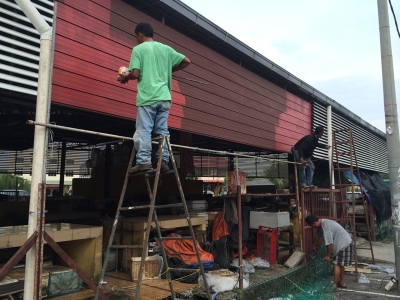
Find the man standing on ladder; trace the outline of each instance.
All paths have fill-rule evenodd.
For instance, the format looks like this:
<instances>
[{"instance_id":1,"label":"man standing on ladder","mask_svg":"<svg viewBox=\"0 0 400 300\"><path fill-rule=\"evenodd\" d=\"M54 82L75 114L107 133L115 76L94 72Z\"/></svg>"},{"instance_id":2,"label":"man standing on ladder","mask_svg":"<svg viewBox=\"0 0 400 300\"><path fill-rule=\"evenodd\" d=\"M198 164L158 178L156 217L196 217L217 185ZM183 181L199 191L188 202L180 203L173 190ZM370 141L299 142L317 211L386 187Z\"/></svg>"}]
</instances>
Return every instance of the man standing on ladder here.
<instances>
[{"instance_id":1,"label":"man standing on ladder","mask_svg":"<svg viewBox=\"0 0 400 300\"><path fill-rule=\"evenodd\" d=\"M296 143L292 149L292 153L295 159L295 161L301 163L301 165L298 165L299 173L299 181L300 187L305 188L311 187L312 188L317 187L313 185L313 177L315 168L314 164L311 159L311 158L316 147L330 149L331 146L319 143L319 139L323 136L324 132L324 128L321 126L317 126L313 134L307 135L302 138Z\"/></svg>"},{"instance_id":2,"label":"man standing on ladder","mask_svg":"<svg viewBox=\"0 0 400 300\"><path fill-rule=\"evenodd\" d=\"M129 170L130 173L135 173L147 171L152 169L151 158L151 154L152 146L151 142L152 132L154 135L169 136L168 125L168 118L172 100L171 93L172 72L184 69L190 64L190 60L182 54L176 52L173 48L153 40L153 29L151 25L147 23L141 22L135 27L135 36L139 45L133 48L129 66L129 73L119 75L118 79L123 85L130 80L137 79L137 95L136 104L137 108L136 129L133 138L136 151L136 165ZM169 160L169 153L166 142L163 154L161 169L163 173L169 170L168 164ZM158 156L159 150L156 155Z\"/></svg>"}]
</instances>

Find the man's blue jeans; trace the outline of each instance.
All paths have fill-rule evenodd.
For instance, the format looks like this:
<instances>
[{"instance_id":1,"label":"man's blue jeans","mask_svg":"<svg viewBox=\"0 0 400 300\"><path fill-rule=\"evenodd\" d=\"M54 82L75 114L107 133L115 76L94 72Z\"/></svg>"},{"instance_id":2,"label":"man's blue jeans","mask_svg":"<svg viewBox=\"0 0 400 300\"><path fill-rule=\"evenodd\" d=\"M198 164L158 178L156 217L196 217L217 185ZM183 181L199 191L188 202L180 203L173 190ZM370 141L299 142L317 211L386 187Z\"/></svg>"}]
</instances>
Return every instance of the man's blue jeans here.
<instances>
[{"instance_id":1,"label":"man's blue jeans","mask_svg":"<svg viewBox=\"0 0 400 300\"><path fill-rule=\"evenodd\" d=\"M168 118L171 105L171 101L161 101L151 105L137 107L136 130L133 136L134 143L137 154L136 155L136 164L151 164L151 157L152 145L151 141L152 137L152 133L157 136L160 135L169 137L168 124ZM169 162L169 154L167 145L165 142L162 160ZM158 150L156 155L158 156L160 150Z\"/></svg>"},{"instance_id":2,"label":"man's blue jeans","mask_svg":"<svg viewBox=\"0 0 400 300\"><path fill-rule=\"evenodd\" d=\"M305 186L305 185L309 186L313 186L313 177L315 169L315 167L311 159L309 158L308 158L304 160L308 163L305 165L298 165L299 175L299 185L301 186ZM298 154L298 150L294 150L293 154L296 162L300 162L299 156Z\"/></svg>"}]
</instances>

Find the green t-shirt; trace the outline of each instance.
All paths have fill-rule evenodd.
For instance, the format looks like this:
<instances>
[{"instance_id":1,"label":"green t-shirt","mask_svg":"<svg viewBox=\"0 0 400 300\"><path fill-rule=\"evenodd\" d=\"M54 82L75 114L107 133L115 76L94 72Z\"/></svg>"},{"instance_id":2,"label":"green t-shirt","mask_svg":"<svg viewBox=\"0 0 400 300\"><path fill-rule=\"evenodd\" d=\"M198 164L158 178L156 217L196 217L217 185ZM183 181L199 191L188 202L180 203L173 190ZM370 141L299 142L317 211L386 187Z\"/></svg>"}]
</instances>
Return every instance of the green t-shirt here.
<instances>
[{"instance_id":1,"label":"green t-shirt","mask_svg":"<svg viewBox=\"0 0 400 300\"><path fill-rule=\"evenodd\" d=\"M170 47L161 43L153 41L147 41L133 48L129 66L129 70L137 69L140 70L140 74L137 85L137 93L136 106L140 106L151 105L160 101L171 101L171 87L172 67L179 65L185 56L177 52Z\"/></svg>"}]
</instances>

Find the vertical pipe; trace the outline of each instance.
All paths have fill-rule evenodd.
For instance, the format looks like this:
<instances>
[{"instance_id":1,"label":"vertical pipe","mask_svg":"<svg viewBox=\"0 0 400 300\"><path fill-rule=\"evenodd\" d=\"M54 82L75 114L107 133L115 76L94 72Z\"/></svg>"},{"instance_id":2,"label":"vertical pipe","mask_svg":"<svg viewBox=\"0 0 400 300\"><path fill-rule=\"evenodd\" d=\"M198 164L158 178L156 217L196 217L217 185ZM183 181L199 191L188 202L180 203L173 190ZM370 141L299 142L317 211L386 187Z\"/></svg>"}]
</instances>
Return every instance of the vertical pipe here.
<instances>
[{"instance_id":1,"label":"vertical pipe","mask_svg":"<svg viewBox=\"0 0 400 300\"><path fill-rule=\"evenodd\" d=\"M29 0L15 0L23 12L29 19L40 35L40 47L39 68L36 109L35 120L38 122L49 123L50 98L52 57L53 33L52 29ZM27 239L37 231L37 223L39 216L38 212L39 192L39 186L45 183L46 166L47 134L48 130L47 127L35 126L32 168L32 174L29 211L31 212L28 217L28 222ZM33 300L34 294L35 265L39 263L36 259L36 244L26 254L25 280L24 285L24 300Z\"/></svg>"},{"instance_id":2,"label":"vertical pipe","mask_svg":"<svg viewBox=\"0 0 400 300\"><path fill-rule=\"evenodd\" d=\"M241 199L241 189L239 177L238 164L238 157L236 157L236 170L237 190L237 204L238 224L238 248L239 268L239 289L243 290L243 270L242 263L243 265L242 250L242 220Z\"/></svg>"},{"instance_id":3,"label":"vertical pipe","mask_svg":"<svg viewBox=\"0 0 400 300\"><path fill-rule=\"evenodd\" d=\"M60 174L59 189L59 196L63 196L64 184L65 173L66 157L66 141L63 141L62 144L61 161Z\"/></svg>"},{"instance_id":4,"label":"vertical pipe","mask_svg":"<svg viewBox=\"0 0 400 300\"><path fill-rule=\"evenodd\" d=\"M39 192L38 190L40 185L45 183L47 147L47 127L35 126L32 168L32 177L31 184L30 199L27 234L28 238L37 231L37 227ZM49 88L50 86L50 75L52 40L42 39L40 45L39 74L37 96L36 115L35 120L39 122L48 123L49 116L50 102ZM26 263L24 289L24 300L34 300L34 277L35 263L43 263L41 262L35 262L36 254L36 245L34 245L30 251L26 254Z\"/></svg>"},{"instance_id":5,"label":"vertical pipe","mask_svg":"<svg viewBox=\"0 0 400 300\"><path fill-rule=\"evenodd\" d=\"M327 131L328 141L328 145L332 146L333 141L332 138L332 108L333 107L329 106L327 108ZM335 182L334 176L332 176L332 155L333 147L331 147L328 151L329 173L330 172L331 179L330 180L331 186L334 186Z\"/></svg>"},{"instance_id":6,"label":"vertical pipe","mask_svg":"<svg viewBox=\"0 0 400 300\"><path fill-rule=\"evenodd\" d=\"M386 134L388 153L388 163L391 194L392 214L392 219L394 231L394 245L396 272L397 279L400 279L400 212L399 208L400 196L399 178L400 174L400 151L397 150L400 148L396 97L392 54L388 11L387 0L377 0L378 7L379 25L380 35L381 55L383 86L385 114Z\"/></svg>"},{"instance_id":7,"label":"vertical pipe","mask_svg":"<svg viewBox=\"0 0 400 300\"><path fill-rule=\"evenodd\" d=\"M330 206L334 205L333 210L333 217L337 217L336 208L335 195L332 190L334 189L335 180L333 170L332 153L333 155L333 147L331 147L328 151L329 175L330 173L330 193L329 198L330 202ZM329 105L327 108L327 129L328 141L328 145L333 145L332 128L332 107Z\"/></svg>"},{"instance_id":8,"label":"vertical pipe","mask_svg":"<svg viewBox=\"0 0 400 300\"><path fill-rule=\"evenodd\" d=\"M112 155L111 146L110 144L109 144L106 145L105 154L105 166L104 185L104 198L106 198L106 199L110 197L111 174Z\"/></svg>"}]
</instances>

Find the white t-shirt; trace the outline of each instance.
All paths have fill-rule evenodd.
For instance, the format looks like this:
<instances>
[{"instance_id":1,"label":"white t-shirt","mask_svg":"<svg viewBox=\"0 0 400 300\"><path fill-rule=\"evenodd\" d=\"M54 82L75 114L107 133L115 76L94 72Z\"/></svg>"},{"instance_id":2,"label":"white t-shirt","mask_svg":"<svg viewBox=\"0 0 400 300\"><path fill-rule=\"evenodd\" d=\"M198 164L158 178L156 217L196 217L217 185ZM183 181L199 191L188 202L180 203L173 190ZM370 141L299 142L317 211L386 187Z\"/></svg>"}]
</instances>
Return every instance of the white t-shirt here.
<instances>
[{"instance_id":1,"label":"white t-shirt","mask_svg":"<svg viewBox=\"0 0 400 300\"><path fill-rule=\"evenodd\" d=\"M333 257L337 255L340 250L348 246L352 241L350 234L339 224L335 221L327 219L321 219L321 227L317 229L317 236L324 237L325 245L327 246L333 243L333 248L331 256Z\"/></svg>"}]
</instances>

